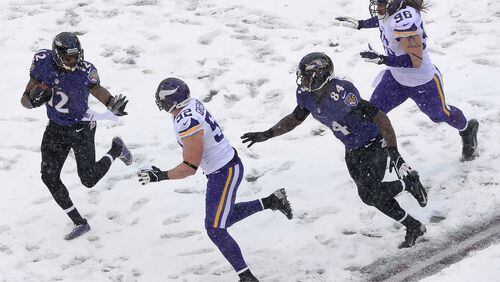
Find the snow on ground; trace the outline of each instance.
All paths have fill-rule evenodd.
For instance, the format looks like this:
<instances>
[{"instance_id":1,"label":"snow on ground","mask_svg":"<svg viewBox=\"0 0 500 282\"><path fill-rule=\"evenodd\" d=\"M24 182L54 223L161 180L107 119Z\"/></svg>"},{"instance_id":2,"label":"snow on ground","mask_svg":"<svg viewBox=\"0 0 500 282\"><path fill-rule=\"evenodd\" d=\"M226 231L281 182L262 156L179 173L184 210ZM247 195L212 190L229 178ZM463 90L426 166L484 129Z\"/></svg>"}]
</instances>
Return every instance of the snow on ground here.
<instances>
[{"instance_id":1,"label":"snow on ground","mask_svg":"<svg viewBox=\"0 0 500 282\"><path fill-rule=\"evenodd\" d=\"M295 104L295 68L301 57L312 51L326 52L333 58L337 74L351 79L366 99L370 98L372 80L382 68L362 61L357 54L369 43L381 50L377 30L354 31L337 26L332 19L340 15L368 18L367 1L305 1L153 0L89 0L73 1L51 0L9 0L0 2L0 42L3 106L0 115L0 175L3 191L0 201L0 270L2 281L235 281L236 275L203 231L205 177L200 173L193 178L140 187L135 175L139 169L153 164L166 169L178 163L182 153L176 144L168 114L157 111L153 97L157 85L164 77L177 76L188 82L194 96L204 101L245 163L247 181L239 189L239 200L248 200L267 195L279 187L286 187L295 211L295 218L290 222L280 214L265 211L229 229L240 245L251 270L264 281L332 281L363 280L357 270L381 257L404 253L396 248L405 231L378 211L361 203L343 161L343 146L312 117L291 133L247 149L239 140L246 131L265 130L291 111ZM444 74L447 102L462 109L467 116L479 119L480 157L472 162L460 163L460 138L454 129L444 124L434 124L409 101L389 114L398 135L401 154L420 174L425 185L429 187L429 205L423 209L406 193L398 198L402 206L427 225L429 242L444 240L463 225L482 221L497 215L500 208L500 136L500 99L498 81L500 70L500 2L492 0L480 1L458 0L454 1L433 1L430 11L423 15L432 59ZM92 189L83 188L77 177L74 159L69 157L61 175L77 207L89 220L93 230L80 239L68 242L61 238L72 226L40 180L40 142L47 119L43 109L25 110L18 102L28 79L28 71L34 51L50 47L53 37L62 30L79 32L87 60L97 65L103 85L115 94L122 93L129 96L128 115L115 124L101 122L95 138L98 157L109 149L112 136L121 135L133 151L136 161L130 168L116 162L106 177ZM468 265L479 281L494 281L485 271L499 265L498 245L482 252L493 252L483 263ZM451 268L437 275L435 280L466 281L466 276L455 276ZM94 98L90 107L99 111L105 110Z\"/></svg>"},{"instance_id":2,"label":"snow on ground","mask_svg":"<svg viewBox=\"0 0 500 282\"><path fill-rule=\"evenodd\" d=\"M500 245L497 244L486 249L470 254L470 256L462 261L452 265L433 276L420 280L423 282L456 281L498 281L500 276L500 269L497 262L500 260Z\"/></svg>"}]
</instances>

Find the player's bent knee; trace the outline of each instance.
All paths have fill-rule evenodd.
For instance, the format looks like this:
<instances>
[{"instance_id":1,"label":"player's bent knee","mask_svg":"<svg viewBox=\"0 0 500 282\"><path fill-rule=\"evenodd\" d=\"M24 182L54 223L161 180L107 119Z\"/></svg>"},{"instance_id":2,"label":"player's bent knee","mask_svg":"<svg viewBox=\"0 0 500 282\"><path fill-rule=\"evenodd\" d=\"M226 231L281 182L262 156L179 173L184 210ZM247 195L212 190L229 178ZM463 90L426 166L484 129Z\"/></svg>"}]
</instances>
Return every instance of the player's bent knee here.
<instances>
[{"instance_id":1,"label":"player's bent knee","mask_svg":"<svg viewBox=\"0 0 500 282\"><path fill-rule=\"evenodd\" d=\"M82 170L78 172L78 175L81 181L81 182L85 187L90 188L94 187L98 182L100 179L95 178L92 171L90 170Z\"/></svg>"},{"instance_id":2,"label":"player's bent knee","mask_svg":"<svg viewBox=\"0 0 500 282\"><path fill-rule=\"evenodd\" d=\"M376 200L374 196L370 193L366 192L358 192L358 194L363 203L364 203L369 206L375 206L376 204Z\"/></svg>"},{"instance_id":3,"label":"player's bent knee","mask_svg":"<svg viewBox=\"0 0 500 282\"><path fill-rule=\"evenodd\" d=\"M56 181L61 177L53 172L52 174L50 170L42 170L41 177L42 181L46 186L51 187L54 182L58 182Z\"/></svg>"},{"instance_id":4,"label":"player's bent knee","mask_svg":"<svg viewBox=\"0 0 500 282\"><path fill-rule=\"evenodd\" d=\"M206 230L208 236L212 241L217 239L227 232L226 229L218 228L207 227Z\"/></svg>"},{"instance_id":5,"label":"player's bent knee","mask_svg":"<svg viewBox=\"0 0 500 282\"><path fill-rule=\"evenodd\" d=\"M97 183L98 182L88 176L80 176L81 183L82 183L85 187L90 188L94 187Z\"/></svg>"}]
</instances>

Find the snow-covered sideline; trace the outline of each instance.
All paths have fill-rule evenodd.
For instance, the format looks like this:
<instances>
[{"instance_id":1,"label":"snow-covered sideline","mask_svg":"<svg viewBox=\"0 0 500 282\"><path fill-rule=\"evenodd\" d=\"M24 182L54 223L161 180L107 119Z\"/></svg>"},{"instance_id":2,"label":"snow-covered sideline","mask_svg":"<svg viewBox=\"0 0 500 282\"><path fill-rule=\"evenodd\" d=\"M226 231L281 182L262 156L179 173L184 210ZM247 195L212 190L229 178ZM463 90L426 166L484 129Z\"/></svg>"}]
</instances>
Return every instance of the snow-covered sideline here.
<instances>
[{"instance_id":1,"label":"snow-covered sideline","mask_svg":"<svg viewBox=\"0 0 500 282\"><path fill-rule=\"evenodd\" d=\"M0 0L0 48L2 108L0 112L0 177L2 192L0 199L0 281L236 281L237 276L206 235L203 230L205 177L201 173L189 179L139 186L136 171L152 164L167 169L181 161L181 151L175 141L169 115L156 109L153 96L159 82L165 77L176 76L186 80L195 97L204 101L243 160L246 178L239 190L239 200L248 200L267 195L279 187L286 187L295 212L295 218L290 222L281 214L266 211L235 225L229 232L236 238L251 269L263 281L357 281L362 279L359 269L381 257L405 253L396 247L405 234L402 228L373 208L362 204L345 166L343 147L326 128L310 118L293 132L246 149L239 137L247 131L266 130L295 107L295 68L301 57L312 51L327 52L334 61L337 75L351 79L366 99L370 97L372 82L382 67L364 62L357 54L370 43L381 50L378 30L355 31L338 26L332 19L337 15L368 18L368 1L320 0L315 1L145 0ZM480 157L471 162L460 163L461 139L455 130L444 124L434 124L410 101L388 114L396 130L401 154L420 173L425 186L429 187L429 205L422 209L411 196L404 194L398 198L402 206L427 225L429 243L443 241L462 226L489 219L500 212L500 85L500 2L493 0L474 1L470 0L440 1L432 0L429 12L423 15L432 60L443 72L447 102L462 109L467 116L479 119ZM53 37L62 30L79 32L87 60L96 65L103 85L114 94L122 93L129 96L128 115L115 124L103 122L97 127L96 144L98 158L108 149L113 136L120 135L133 151L135 163L128 167L116 161L105 178L92 189L83 188L77 176L74 158L68 157L62 176L76 205L90 222L92 230L81 238L68 242L61 238L72 227L40 179L40 142L47 120L43 109L25 110L19 103L34 52L42 48L50 48ZM499 278L486 272L500 265L497 245L478 254L478 263L465 261L426 281L493 281ZM97 111L105 110L93 97L90 106Z\"/></svg>"}]
</instances>

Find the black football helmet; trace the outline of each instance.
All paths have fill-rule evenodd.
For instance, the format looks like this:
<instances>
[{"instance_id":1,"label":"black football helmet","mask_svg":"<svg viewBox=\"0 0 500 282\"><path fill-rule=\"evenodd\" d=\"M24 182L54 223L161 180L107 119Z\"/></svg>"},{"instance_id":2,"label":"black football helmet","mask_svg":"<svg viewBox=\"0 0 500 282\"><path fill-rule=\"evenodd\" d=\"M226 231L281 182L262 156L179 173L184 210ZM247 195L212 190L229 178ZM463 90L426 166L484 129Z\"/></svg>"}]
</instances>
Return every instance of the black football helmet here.
<instances>
[{"instance_id":1,"label":"black football helmet","mask_svg":"<svg viewBox=\"0 0 500 282\"><path fill-rule=\"evenodd\" d=\"M382 19L390 16L398 11L403 6L404 2L404 0L370 0L369 10L372 17L377 16Z\"/></svg>"},{"instance_id":2,"label":"black football helmet","mask_svg":"<svg viewBox=\"0 0 500 282\"><path fill-rule=\"evenodd\" d=\"M319 89L325 85L333 76L334 72L334 66L332 61L326 54L318 52L314 52L306 55L302 58L300 62L296 73L297 77L296 83L300 87L305 90L310 92L315 91Z\"/></svg>"},{"instance_id":3,"label":"black football helmet","mask_svg":"<svg viewBox=\"0 0 500 282\"><path fill-rule=\"evenodd\" d=\"M52 48L53 58L56 64L61 68L67 71L74 71L78 65L84 58L84 53L78 38L74 33L66 32L60 32L54 39L52 44Z\"/></svg>"},{"instance_id":4,"label":"black football helmet","mask_svg":"<svg viewBox=\"0 0 500 282\"><path fill-rule=\"evenodd\" d=\"M176 108L181 108L185 106L189 103L190 99L190 90L186 84L181 80L177 78L170 77L163 80L159 85L155 94L156 103L160 111L165 110L169 112Z\"/></svg>"}]
</instances>

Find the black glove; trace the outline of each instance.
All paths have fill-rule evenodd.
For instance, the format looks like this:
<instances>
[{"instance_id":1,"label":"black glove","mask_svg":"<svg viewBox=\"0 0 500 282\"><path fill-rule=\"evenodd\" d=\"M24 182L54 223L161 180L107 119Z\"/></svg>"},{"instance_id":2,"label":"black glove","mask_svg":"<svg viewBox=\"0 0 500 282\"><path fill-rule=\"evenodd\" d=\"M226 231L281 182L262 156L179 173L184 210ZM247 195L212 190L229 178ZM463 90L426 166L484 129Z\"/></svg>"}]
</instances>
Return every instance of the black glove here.
<instances>
[{"instance_id":1,"label":"black glove","mask_svg":"<svg viewBox=\"0 0 500 282\"><path fill-rule=\"evenodd\" d=\"M138 173L139 181L142 185L145 185L151 182L157 182L162 181L168 179L167 174L162 171L157 167L152 165L151 169L144 169L142 170Z\"/></svg>"},{"instance_id":2,"label":"black glove","mask_svg":"<svg viewBox=\"0 0 500 282\"><path fill-rule=\"evenodd\" d=\"M273 137L273 133L272 129L262 132L252 132L246 133L240 137L243 139L242 143L250 142L247 147L251 147L254 143L258 142L262 142L268 140L268 139Z\"/></svg>"},{"instance_id":3,"label":"black glove","mask_svg":"<svg viewBox=\"0 0 500 282\"><path fill-rule=\"evenodd\" d=\"M388 149L390 160L389 172L392 172L392 168L394 168L397 175L399 179L402 179L407 176L412 169L404 160L401 156L397 149L398 148L393 147Z\"/></svg>"},{"instance_id":4,"label":"black glove","mask_svg":"<svg viewBox=\"0 0 500 282\"><path fill-rule=\"evenodd\" d=\"M108 106L108 110L112 112L114 115L119 116L127 115L127 112L124 111L126 106L128 102L128 100L126 100L126 96L124 96L121 94L118 95L114 97L114 102L112 105Z\"/></svg>"},{"instance_id":5,"label":"black glove","mask_svg":"<svg viewBox=\"0 0 500 282\"><path fill-rule=\"evenodd\" d=\"M30 95L28 96L31 104L34 108L40 107L51 99L53 95L53 88L47 86L43 84L38 84L30 91Z\"/></svg>"},{"instance_id":6,"label":"black glove","mask_svg":"<svg viewBox=\"0 0 500 282\"><path fill-rule=\"evenodd\" d=\"M377 51L373 50L370 44L368 44L368 50L361 52L360 51L360 56L365 59L366 62L371 62L379 65L388 63L387 62L387 58L386 56L379 53Z\"/></svg>"}]
</instances>

